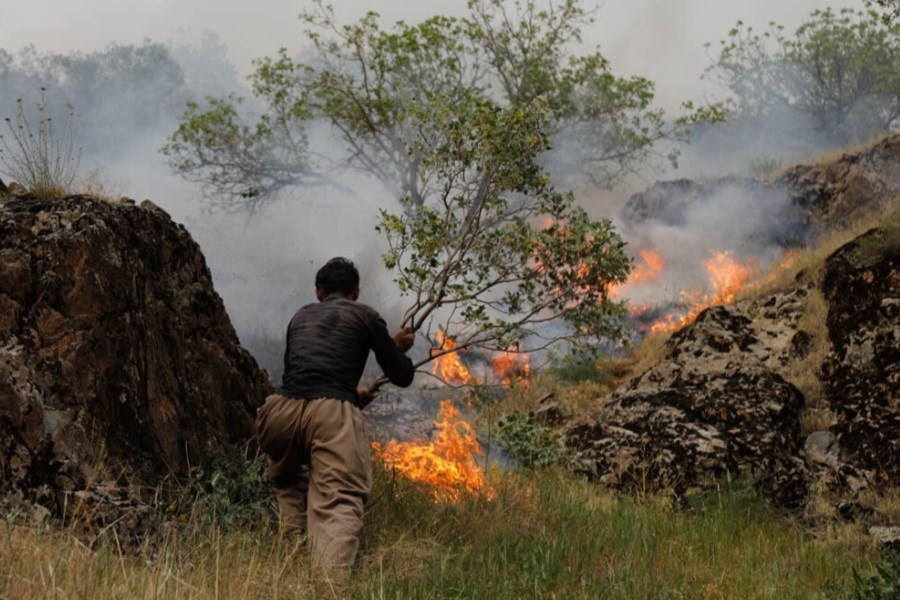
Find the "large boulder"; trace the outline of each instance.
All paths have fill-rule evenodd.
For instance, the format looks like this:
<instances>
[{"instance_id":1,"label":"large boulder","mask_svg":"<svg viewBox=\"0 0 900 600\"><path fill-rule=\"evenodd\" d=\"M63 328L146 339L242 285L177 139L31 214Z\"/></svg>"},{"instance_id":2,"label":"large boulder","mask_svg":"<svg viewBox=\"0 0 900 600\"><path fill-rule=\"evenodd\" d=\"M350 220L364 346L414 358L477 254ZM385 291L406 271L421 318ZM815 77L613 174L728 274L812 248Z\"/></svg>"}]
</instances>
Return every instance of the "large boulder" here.
<instances>
[{"instance_id":1,"label":"large boulder","mask_svg":"<svg viewBox=\"0 0 900 600\"><path fill-rule=\"evenodd\" d=\"M271 389L266 375L239 343L201 252L185 229L148 201L137 207L130 200L115 204L78 196L53 201L20 196L0 205L0 496L23 498L55 512L76 500L123 505L110 486L126 487L136 483L153 486L170 473L183 474L191 467L232 451L252 437L254 412Z\"/></svg>"},{"instance_id":2,"label":"large boulder","mask_svg":"<svg viewBox=\"0 0 900 600\"><path fill-rule=\"evenodd\" d=\"M843 153L831 160L794 166L788 170L775 181L777 185L789 191L792 202L810 216L811 222L824 229L833 229L847 226L859 219L894 202L900 192L900 134L894 134L859 150Z\"/></svg>"},{"instance_id":3,"label":"large boulder","mask_svg":"<svg viewBox=\"0 0 900 600\"><path fill-rule=\"evenodd\" d=\"M718 178L692 180L686 179L658 182L645 191L633 195L622 209L621 218L627 228L651 222L674 226L683 225L686 217L693 211L714 209L717 204L732 202L738 197L747 205L765 206L766 224L755 235L767 236L765 242L783 245L796 245L810 233L847 226L864 215L889 205L900 193L900 134L894 134L860 150L841 154L830 160L793 166L772 181L745 177L729 176Z\"/></svg>"},{"instance_id":4,"label":"large boulder","mask_svg":"<svg viewBox=\"0 0 900 600\"><path fill-rule=\"evenodd\" d=\"M873 472L875 483L900 486L900 268L900 226L875 229L857 238L834 252L827 260L822 292L828 301L827 326L833 349L823 365L826 398L838 421L831 429L837 438L844 460L856 466Z\"/></svg>"},{"instance_id":5,"label":"large boulder","mask_svg":"<svg viewBox=\"0 0 900 600\"><path fill-rule=\"evenodd\" d=\"M672 336L660 361L602 403L593 422L574 426L567 432L567 444L590 477L614 488L653 490L667 489L685 497L713 486L725 474L751 478L766 496L783 505L797 507L805 499L809 477L800 453L803 444L800 417L804 402L802 394L778 373L776 368L788 362L797 350L796 337L806 289L789 294L778 294L764 300L729 307L717 306L702 312L694 323Z\"/></svg>"}]
</instances>

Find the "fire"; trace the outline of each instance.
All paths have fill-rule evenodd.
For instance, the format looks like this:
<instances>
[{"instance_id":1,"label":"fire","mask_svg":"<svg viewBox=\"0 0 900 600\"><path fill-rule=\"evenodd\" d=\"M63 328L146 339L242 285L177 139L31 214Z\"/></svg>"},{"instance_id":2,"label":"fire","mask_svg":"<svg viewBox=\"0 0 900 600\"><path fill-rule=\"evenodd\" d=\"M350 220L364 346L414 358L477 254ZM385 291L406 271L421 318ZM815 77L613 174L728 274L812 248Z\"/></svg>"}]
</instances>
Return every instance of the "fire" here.
<instances>
[{"instance_id":1,"label":"fire","mask_svg":"<svg viewBox=\"0 0 900 600\"><path fill-rule=\"evenodd\" d=\"M383 447L376 442L373 447L377 456L399 476L429 485L434 501L458 501L463 491L482 495L489 500L495 498L495 492L486 480L484 472L476 463L475 458L484 454L472 426L463 419L450 400L443 400L435 425L437 432L434 441L415 440L411 442L388 441Z\"/></svg>"},{"instance_id":2,"label":"fire","mask_svg":"<svg viewBox=\"0 0 900 600\"><path fill-rule=\"evenodd\" d=\"M438 351L450 351L435 359L432 372L445 382L460 385L474 383L474 379L471 374L468 368L463 364L457 351L452 351L457 346L456 342L446 334L443 330L439 330L436 336L436 341L438 344Z\"/></svg>"},{"instance_id":3,"label":"fire","mask_svg":"<svg viewBox=\"0 0 900 600\"><path fill-rule=\"evenodd\" d=\"M651 282L656 280L662 273L666 265L665 259L655 250L648 248L643 248L638 252L639 259L636 263L635 267L625 283L610 286L609 293L611 297L620 297L624 289L632 285Z\"/></svg>"},{"instance_id":4,"label":"fire","mask_svg":"<svg viewBox=\"0 0 900 600\"><path fill-rule=\"evenodd\" d=\"M692 323L700 313L711 305L732 303L739 292L747 286L758 274L757 260L752 258L742 263L733 257L731 251L713 251L711 257L705 261L704 265L708 275L708 291L699 290L692 292L682 292L682 302L687 308L684 313L667 315L651 325L650 332L662 332L675 330Z\"/></svg>"},{"instance_id":5,"label":"fire","mask_svg":"<svg viewBox=\"0 0 900 600\"><path fill-rule=\"evenodd\" d=\"M517 352L503 352L494 356L491 360L491 364L495 377L504 385L510 385L520 380L525 380L530 377L532 370L527 355Z\"/></svg>"},{"instance_id":6,"label":"fire","mask_svg":"<svg viewBox=\"0 0 900 600\"><path fill-rule=\"evenodd\" d=\"M629 277L628 284L650 281L657 279L667 265L665 260L657 251L647 248L639 250L639 255L641 259Z\"/></svg>"},{"instance_id":7,"label":"fire","mask_svg":"<svg viewBox=\"0 0 900 600\"><path fill-rule=\"evenodd\" d=\"M712 298L708 304L725 304L733 302L738 292L757 276L758 268L755 259L751 259L743 264L733 258L729 251L716 251L711 258L704 263L709 276Z\"/></svg>"}]
</instances>

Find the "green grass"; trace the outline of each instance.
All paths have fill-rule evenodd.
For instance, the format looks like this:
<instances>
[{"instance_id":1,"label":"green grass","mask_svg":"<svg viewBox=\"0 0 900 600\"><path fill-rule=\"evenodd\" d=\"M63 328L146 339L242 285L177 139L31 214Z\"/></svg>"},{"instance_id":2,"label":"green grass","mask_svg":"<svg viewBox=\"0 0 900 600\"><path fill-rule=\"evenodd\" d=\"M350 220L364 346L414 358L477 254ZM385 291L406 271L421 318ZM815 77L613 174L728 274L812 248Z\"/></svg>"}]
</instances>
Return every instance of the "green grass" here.
<instances>
[{"instance_id":1,"label":"green grass","mask_svg":"<svg viewBox=\"0 0 900 600\"><path fill-rule=\"evenodd\" d=\"M262 514L258 523L237 528L218 525L215 519L190 519L183 526L167 527L159 543L139 556L122 556L113 539L91 552L65 532L0 524L0 597L183 598L287 598L310 597L409 598L819 598L851 588L854 568L864 577L873 574L877 556L852 532L838 529L816 539L741 487L705 497L686 507L675 507L663 497L618 497L560 472L493 473L495 500L470 497L455 505L435 504L424 490L406 482L391 482L384 470L378 470L375 491L367 515L362 565L347 585L328 583L312 569L304 548L278 534L271 519Z\"/></svg>"},{"instance_id":2,"label":"green grass","mask_svg":"<svg viewBox=\"0 0 900 600\"><path fill-rule=\"evenodd\" d=\"M470 495L457 504L435 504L425 489L405 481L393 481L385 470L377 467L375 489L367 511L363 560L350 582L329 582L313 569L305 547L278 533L271 507L257 502L258 479L238 474L236 485L225 485L212 476L189 488L199 509L160 528L160 537L138 556L122 555L114 538L90 550L64 530L0 523L0 597L18 598L71 597L110 598L299 598L307 597L410 598L800 598L842 597L860 585L852 574L871 578L878 558L857 524L837 525L814 536L740 486L696 499L686 507L676 506L665 497L617 496L559 470L490 473L496 496L492 501ZM238 500L230 510L224 497L242 498L241 486L251 491L255 504L249 509ZM197 490L206 489L215 502L207 502Z\"/></svg>"},{"instance_id":3,"label":"green grass","mask_svg":"<svg viewBox=\"0 0 900 600\"><path fill-rule=\"evenodd\" d=\"M458 506L436 508L414 502L415 495L404 494L371 511L372 531L383 550L370 557L362 597L409 598L556 598L820 598L827 585L840 588L852 579L852 569L872 570L869 556L854 556L839 544L817 541L754 496L737 490L700 499L685 511L660 498L613 497L589 484L548 472L506 477L499 484L497 498L491 503L471 501Z\"/></svg>"}]
</instances>

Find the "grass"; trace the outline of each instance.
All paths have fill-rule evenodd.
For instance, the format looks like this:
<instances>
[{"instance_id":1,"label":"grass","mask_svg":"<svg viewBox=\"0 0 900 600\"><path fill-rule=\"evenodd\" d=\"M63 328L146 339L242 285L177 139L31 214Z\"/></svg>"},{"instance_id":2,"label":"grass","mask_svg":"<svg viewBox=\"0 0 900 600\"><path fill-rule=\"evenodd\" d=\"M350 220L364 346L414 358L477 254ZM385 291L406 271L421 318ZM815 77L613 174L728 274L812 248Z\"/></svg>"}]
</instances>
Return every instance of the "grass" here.
<instances>
[{"instance_id":1,"label":"grass","mask_svg":"<svg viewBox=\"0 0 900 600\"><path fill-rule=\"evenodd\" d=\"M55 130L46 99L46 88L41 88L40 100L36 104L36 122L28 118L22 98L17 99L17 113L15 119L6 117L8 134L0 134L0 165L11 179L28 189L31 194L43 198L59 198L68 194L74 183L82 152L76 148L76 116L71 106L61 132Z\"/></svg>"},{"instance_id":2,"label":"grass","mask_svg":"<svg viewBox=\"0 0 900 600\"><path fill-rule=\"evenodd\" d=\"M738 300L751 299L758 299L773 293L788 291L796 288L798 282L819 287L824 275L826 259L837 249L873 228L879 227L887 229L895 238L900 230L900 195L881 210L869 213L846 227L824 232L814 239L811 246L796 252L789 267L785 268L774 265L771 271L762 275L758 284L745 287L738 295Z\"/></svg>"},{"instance_id":3,"label":"grass","mask_svg":"<svg viewBox=\"0 0 900 600\"><path fill-rule=\"evenodd\" d=\"M57 597L124 598L287 598L310 597L407 598L816 598L850 588L854 569L864 576L873 574L877 557L869 546L845 543L851 538L837 534L812 537L739 486L695 501L687 510L675 508L665 498L618 496L559 472L494 473L495 501L469 497L454 505L434 504L424 490L404 482L391 482L384 470L377 470L374 498L367 514L364 560L351 582L329 582L312 569L304 547L278 534L271 518L233 529L206 518L167 528L159 544L137 556L120 555L113 539L91 551L66 532L0 522L0 596L15 598Z\"/></svg>"},{"instance_id":4,"label":"grass","mask_svg":"<svg viewBox=\"0 0 900 600\"><path fill-rule=\"evenodd\" d=\"M803 165L807 166L826 165L837 162L848 155L860 154L872 148L894 134L878 134L850 146L837 148L813 154L803 159L791 161L787 164L775 166L774 162L769 159L762 159L771 164L773 168L765 169L760 169L760 176L769 181L774 181L785 175L796 166Z\"/></svg>"}]
</instances>

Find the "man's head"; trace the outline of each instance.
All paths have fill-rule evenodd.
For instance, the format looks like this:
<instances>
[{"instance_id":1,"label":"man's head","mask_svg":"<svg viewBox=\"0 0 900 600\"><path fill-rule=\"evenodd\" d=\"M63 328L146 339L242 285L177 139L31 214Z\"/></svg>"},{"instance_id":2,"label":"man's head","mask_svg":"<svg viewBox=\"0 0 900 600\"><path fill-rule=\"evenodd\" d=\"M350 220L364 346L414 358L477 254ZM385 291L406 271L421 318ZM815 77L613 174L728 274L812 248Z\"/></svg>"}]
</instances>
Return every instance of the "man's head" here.
<instances>
[{"instance_id":1,"label":"man's head","mask_svg":"<svg viewBox=\"0 0 900 600\"><path fill-rule=\"evenodd\" d=\"M322 301L330 296L337 295L356 301L359 296L359 285L360 279L358 271L352 261L342 257L334 257L318 270L315 282L317 300Z\"/></svg>"}]
</instances>

